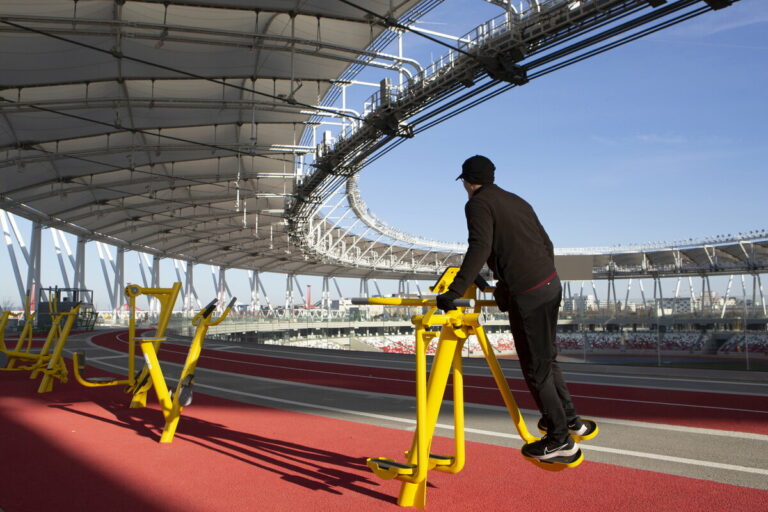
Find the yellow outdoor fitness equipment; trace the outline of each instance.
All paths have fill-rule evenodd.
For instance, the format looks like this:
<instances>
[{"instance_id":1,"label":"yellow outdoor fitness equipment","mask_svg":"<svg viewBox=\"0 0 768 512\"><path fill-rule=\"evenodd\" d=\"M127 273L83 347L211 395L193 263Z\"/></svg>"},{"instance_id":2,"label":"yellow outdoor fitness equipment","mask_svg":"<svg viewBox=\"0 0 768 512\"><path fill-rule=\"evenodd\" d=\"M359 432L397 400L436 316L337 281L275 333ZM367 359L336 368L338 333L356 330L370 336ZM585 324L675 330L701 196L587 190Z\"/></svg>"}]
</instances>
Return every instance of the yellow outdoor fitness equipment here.
<instances>
[{"instance_id":1,"label":"yellow outdoor fitness equipment","mask_svg":"<svg viewBox=\"0 0 768 512\"><path fill-rule=\"evenodd\" d=\"M25 306L24 313L25 323L19 335L15 348L11 350L8 349L5 342L5 330L9 321L10 317L17 317L21 315L8 311L3 311L0 320L0 352L6 354L7 360L5 368L0 368L0 370L19 370L22 368L15 368L15 364L19 358L15 355L27 356L32 353L33 331L34 322L36 314L30 311L29 297L27 296L25 300Z\"/></svg>"},{"instance_id":2,"label":"yellow outdoor fitness equipment","mask_svg":"<svg viewBox=\"0 0 768 512\"><path fill-rule=\"evenodd\" d=\"M52 312L51 317L51 327L41 355L45 351L46 347L50 345L54 333L58 333L58 338L55 344L53 351L47 359L43 357L39 358L32 367L32 371L31 378L35 378L42 372L43 377L38 388L38 393L45 393L53 390L54 378L64 383L68 382L68 371L63 356L63 350L71 330L80 312L81 304L77 302L69 312L56 313ZM63 327L60 325L64 322Z\"/></svg>"},{"instance_id":3,"label":"yellow outdoor fitness equipment","mask_svg":"<svg viewBox=\"0 0 768 512\"><path fill-rule=\"evenodd\" d=\"M182 409L192 403L194 375L209 326L216 326L226 318L237 298L232 298L219 318L214 321L212 314L216 308L217 300L212 301L193 318L192 323L197 327L174 393L169 393L163 373L158 360L150 345L149 352L145 352L145 358L150 368L150 376L160 404L166 422L159 442L164 443L172 443L181 414Z\"/></svg>"},{"instance_id":4,"label":"yellow outdoor fitness equipment","mask_svg":"<svg viewBox=\"0 0 768 512\"><path fill-rule=\"evenodd\" d=\"M417 425L410 450L406 452L407 462L403 463L385 457L367 458L367 466L382 479L397 479L402 481L398 505L422 508L426 506L427 472L433 470L450 473L462 471L465 461L463 380L461 353L465 342L470 335L476 336L505 404L519 434L526 444L540 439L529 432L483 328L478 321L482 306L496 306L494 301L474 300L478 288L473 283L462 298L453 302L457 309L439 315L434 299L378 298L352 299L353 304L371 304L395 306L421 306L429 308L425 314L412 317L416 340L416 395ZM430 447L451 369L453 378L454 426L454 456L430 454ZM458 271L458 267L449 267L430 290L437 294L446 292ZM579 465L584 460L580 450L578 457L570 463L550 463L527 458L530 462L546 470L555 471ZM436 353L428 377L426 352L430 341L439 334L429 328L434 326L441 326Z\"/></svg>"},{"instance_id":5,"label":"yellow outdoor fitness equipment","mask_svg":"<svg viewBox=\"0 0 768 512\"><path fill-rule=\"evenodd\" d=\"M229 314L237 298L232 299L219 318L214 320L212 316L217 304L216 298L193 317L192 322L197 328L191 344L174 393L170 393L157 353L162 342L166 341L165 335L181 285L178 281L172 288L143 288L136 285L128 285L125 292L129 299L130 314L129 325L129 370L127 379L98 378L84 379L79 372L84 363L84 354L76 353L74 357L75 374L78 381L85 386L94 387L125 385L126 393L132 394L131 408L145 408L149 390L154 387L165 421L160 443L172 443L176 431L183 407L190 405L192 401L195 370L209 327L221 323ZM153 336L147 337L136 337L135 326L136 300L141 295L149 295L160 301L160 311L157 328ZM146 364L139 373L135 373L135 346L138 341Z\"/></svg>"},{"instance_id":6,"label":"yellow outdoor fitness equipment","mask_svg":"<svg viewBox=\"0 0 768 512\"><path fill-rule=\"evenodd\" d=\"M142 405L136 407L144 407L146 402L146 394L151 386L148 369L144 367L138 374L135 370L136 342L139 342L144 350L145 343L151 345L156 353L160 345L165 339L165 333L172 314L173 309L181 287L181 283L177 282L170 288L144 288L131 284L126 286L125 293L129 300L130 315L129 320L128 347L128 371L127 378L123 379L108 377L98 377L84 378L80 372L86 368L85 353L77 352L73 354L73 367L76 380L83 386L90 387L125 386L125 392L134 394L134 401L138 399ZM136 337L136 321L135 317L137 296L148 295L158 300L160 307L157 327L154 336L148 337Z\"/></svg>"},{"instance_id":7,"label":"yellow outdoor fitness equipment","mask_svg":"<svg viewBox=\"0 0 768 512\"><path fill-rule=\"evenodd\" d=\"M51 325L44 343L39 352L32 352L33 325L35 313L29 313L29 305L28 300L25 307L26 313L26 321L14 350L8 349L5 340L5 329L9 321L10 317L19 315L6 310L0 314L0 351L7 356L7 365L1 371L31 371L30 378L35 379L42 373L43 377L38 389L38 393L52 392L54 378L66 383L68 379L68 372L63 357L63 351L72 327L80 312L80 303L75 304L70 311L59 313L56 309L56 302L52 301L51 320Z\"/></svg>"}]
</instances>

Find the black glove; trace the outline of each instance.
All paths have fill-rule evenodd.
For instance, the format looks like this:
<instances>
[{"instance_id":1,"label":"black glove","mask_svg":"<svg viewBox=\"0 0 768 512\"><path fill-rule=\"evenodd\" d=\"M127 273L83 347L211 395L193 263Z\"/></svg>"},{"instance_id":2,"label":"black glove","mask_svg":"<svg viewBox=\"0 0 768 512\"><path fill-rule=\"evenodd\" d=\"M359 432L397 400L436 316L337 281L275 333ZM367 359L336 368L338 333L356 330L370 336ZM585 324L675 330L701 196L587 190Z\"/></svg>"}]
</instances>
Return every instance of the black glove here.
<instances>
[{"instance_id":1,"label":"black glove","mask_svg":"<svg viewBox=\"0 0 768 512\"><path fill-rule=\"evenodd\" d=\"M442 294L436 296L436 301L437 307L445 312L452 310L457 309L453 302L461 296L456 292L450 290Z\"/></svg>"},{"instance_id":2,"label":"black glove","mask_svg":"<svg viewBox=\"0 0 768 512\"><path fill-rule=\"evenodd\" d=\"M511 298L509 289L504 281L498 280L496 286L494 296L498 309L503 312L509 312Z\"/></svg>"}]
</instances>

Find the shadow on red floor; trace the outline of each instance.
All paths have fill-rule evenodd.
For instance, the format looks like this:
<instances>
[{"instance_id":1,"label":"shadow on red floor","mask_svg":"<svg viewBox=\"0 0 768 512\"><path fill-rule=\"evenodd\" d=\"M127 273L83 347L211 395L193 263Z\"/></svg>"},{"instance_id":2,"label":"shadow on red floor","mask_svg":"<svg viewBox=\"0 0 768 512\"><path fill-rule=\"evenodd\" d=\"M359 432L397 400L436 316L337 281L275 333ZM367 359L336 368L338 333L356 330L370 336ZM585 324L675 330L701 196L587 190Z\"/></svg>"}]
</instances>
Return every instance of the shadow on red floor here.
<instances>
[{"instance_id":1,"label":"shadow on red floor","mask_svg":"<svg viewBox=\"0 0 768 512\"><path fill-rule=\"evenodd\" d=\"M71 511L273 511L304 510L353 511L399 510L395 502L400 482L378 480L364 465L365 456L388 456L399 458L410 441L410 432L243 404L198 394L193 405L185 410L174 443L168 446L157 443L163 422L158 408L128 409L128 397L117 388L85 389L74 383L58 384L52 394L37 395L37 383L28 379L25 373L4 373L0 375L0 507L4 512ZM633 511L680 510L760 511L768 499L768 492L585 461L579 468L558 473L543 472L524 461L517 450L469 442L467 467L460 475L431 474L427 508L442 511L577 510L581 512L618 509ZM435 452L450 452L450 441L444 438L435 439Z\"/></svg>"}]
</instances>

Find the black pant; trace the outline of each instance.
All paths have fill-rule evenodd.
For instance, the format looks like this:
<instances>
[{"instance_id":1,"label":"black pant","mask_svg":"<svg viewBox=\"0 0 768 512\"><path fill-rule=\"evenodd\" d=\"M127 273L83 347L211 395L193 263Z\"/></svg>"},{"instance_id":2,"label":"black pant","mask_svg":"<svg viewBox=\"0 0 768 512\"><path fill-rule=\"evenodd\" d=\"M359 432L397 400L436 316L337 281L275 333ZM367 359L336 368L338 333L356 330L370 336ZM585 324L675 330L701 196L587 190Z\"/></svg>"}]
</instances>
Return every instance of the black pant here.
<instances>
[{"instance_id":1,"label":"black pant","mask_svg":"<svg viewBox=\"0 0 768 512\"><path fill-rule=\"evenodd\" d=\"M576 411L556 359L557 354L556 339L556 328L562 291L560 281L556 276L551 282L531 292L510 298L509 320L522 371L527 385L540 411L547 422L548 434L557 441L564 442L568 436L568 423L577 417Z\"/></svg>"}]
</instances>

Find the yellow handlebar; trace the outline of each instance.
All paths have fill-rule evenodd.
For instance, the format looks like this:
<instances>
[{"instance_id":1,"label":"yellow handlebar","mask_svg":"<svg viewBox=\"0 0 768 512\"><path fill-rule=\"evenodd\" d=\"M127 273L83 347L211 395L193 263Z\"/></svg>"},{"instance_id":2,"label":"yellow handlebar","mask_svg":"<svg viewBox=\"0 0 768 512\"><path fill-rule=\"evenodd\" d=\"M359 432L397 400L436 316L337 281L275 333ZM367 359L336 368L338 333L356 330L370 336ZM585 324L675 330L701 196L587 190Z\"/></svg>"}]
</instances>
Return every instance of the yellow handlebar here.
<instances>
[{"instance_id":1,"label":"yellow handlebar","mask_svg":"<svg viewBox=\"0 0 768 512\"><path fill-rule=\"evenodd\" d=\"M420 298L378 297L376 298L352 298L350 302L354 305L374 305L397 306L417 306L436 307L436 302L435 298ZM455 299L452 304L457 307L474 307L476 303L475 299Z\"/></svg>"}]
</instances>

